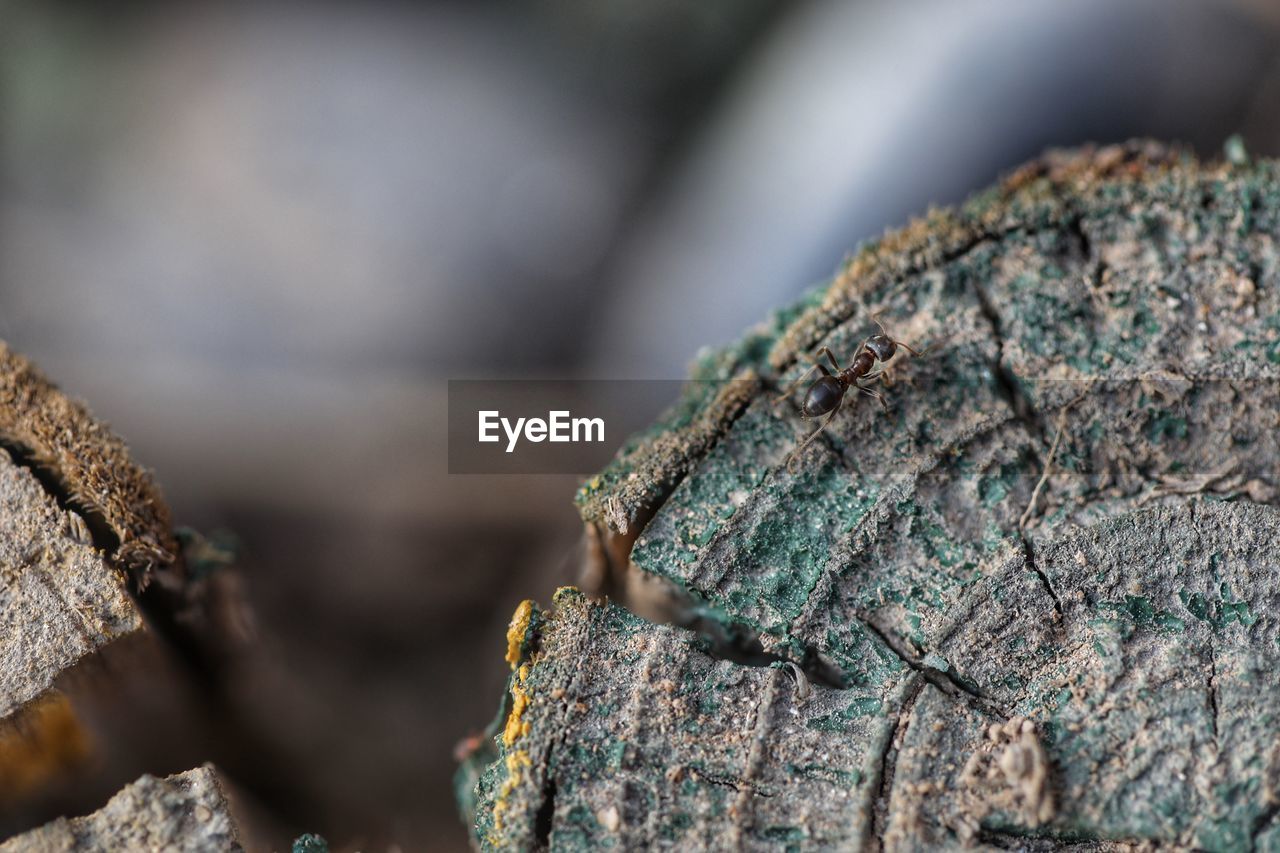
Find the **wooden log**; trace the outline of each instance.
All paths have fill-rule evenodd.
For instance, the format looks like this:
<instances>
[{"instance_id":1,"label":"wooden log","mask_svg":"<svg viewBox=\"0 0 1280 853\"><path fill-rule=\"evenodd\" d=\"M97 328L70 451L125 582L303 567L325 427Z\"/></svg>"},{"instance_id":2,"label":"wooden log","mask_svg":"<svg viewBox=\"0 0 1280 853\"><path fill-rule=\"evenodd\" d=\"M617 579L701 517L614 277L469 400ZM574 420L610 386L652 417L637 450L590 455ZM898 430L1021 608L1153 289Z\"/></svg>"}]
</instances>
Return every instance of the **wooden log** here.
<instances>
[{"instance_id":1,"label":"wooden log","mask_svg":"<svg viewBox=\"0 0 1280 853\"><path fill-rule=\"evenodd\" d=\"M154 577L177 574L174 585L180 582L181 564L168 509L149 473L130 458L124 442L90 414L84 405L66 396L28 361L0 342L0 445L24 467L34 473L52 496L82 519L90 535L113 564L129 572L139 590L145 589Z\"/></svg>"},{"instance_id":2,"label":"wooden log","mask_svg":"<svg viewBox=\"0 0 1280 853\"><path fill-rule=\"evenodd\" d=\"M512 676L498 721L458 771L459 798L481 847L825 847L875 849L1126 849L1156 845L1217 850L1280 849L1280 473L1280 163L1207 162L1151 142L1050 153L954 210L940 210L863 248L832 283L696 365L687 398L578 494L593 559L584 574L612 604L562 590L547 611L524 605L511 626ZM888 414L869 400L853 401L788 469L787 457L814 426L772 398L806 368L819 345L850 361L879 316L893 336L930 351L895 361Z\"/></svg>"},{"instance_id":3,"label":"wooden log","mask_svg":"<svg viewBox=\"0 0 1280 853\"><path fill-rule=\"evenodd\" d=\"M147 696L181 692L182 686L161 684L185 674L174 659L201 660L219 639L201 630L204 585L189 582L166 506L149 473L132 461L123 442L79 404L65 396L27 361L0 343L0 831L23 829L52 802L80 802L108 781L92 775L110 749L85 722L86 712L118 704L145 684ZM59 821L1 844L0 850L232 849L237 833L211 769L202 768L162 780L147 776L124 789L94 816Z\"/></svg>"},{"instance_id":4,"label":"wooden log","mask_svg":"<svg viewBox=\"0 0 1280 853\"><path fill-rule=\"evenodd\" d=\"M133 595L158 575L170 589L180 588L180 564L165 505L148 474L129 459L123 443L90 415L85 408L66 397L23 358L0 343L0 815L90 757L89 740L59 683L81 661L101 654L107 646L146 636L144 613Z\"/></svg>"},{"instance_id":5,"label":"wooden log","mask_svg":"<svg viewBox=\"0 0 1280 853\"><path fill-rule=\"evenodd\" d=\"M238 830L219 779L211 766L207 765L164 778L145 775L119 791L103 808L87 816L60 819L0 843L0 853L53 853L57 851L130 851L153 850L178 851L238 851L243 850Z\"/></svg>"},{"instance_id":6,"label":"wooden log","mask_svg":"<svg viewBox=\"0 0 1280 853\"><path fill-rule=\"evenodd\" d=\"M0 611L0 721L52 687L55 680L81 658L112 641L142 629L143 617L127 591L125 576L113 568L94 544L82 516L61 508L29 470L14 463L8 453L0 450Z\"/></svg>"}]
</instances>

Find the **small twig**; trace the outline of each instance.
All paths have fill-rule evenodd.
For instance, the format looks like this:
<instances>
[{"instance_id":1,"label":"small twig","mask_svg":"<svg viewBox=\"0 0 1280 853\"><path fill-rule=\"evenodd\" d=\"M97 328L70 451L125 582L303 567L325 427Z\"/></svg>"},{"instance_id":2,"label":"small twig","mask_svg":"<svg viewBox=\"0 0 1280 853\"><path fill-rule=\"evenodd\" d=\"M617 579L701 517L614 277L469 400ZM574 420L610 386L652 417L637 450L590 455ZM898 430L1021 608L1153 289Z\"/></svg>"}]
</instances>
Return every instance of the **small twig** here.
<instances>
[{"instance_id":1,"label":"small twig","mask_svg":"<svg viewBox=\"0 0 1280 853\"><path fill-rule=\"evenodd\" d=\"M1226 460L1213 469L1188 478L1178 478L1171 475L1164 475L1160 477L1161 482L1152 487L1151 497L1167 494L1181 494L1185 495L1201 493L1209 490L1218 491L1223 490L1212 487L1220 482L1225 488L1232 488L1242 479L1240 475L1227 479L1238 468L1239 460L1234 457Z\"/></svg>"},{"instance_id":2,"label":"small twig","mask_svg":"<svg viewBox=\"0 0 1280 853\"><path fill-rule=\"evenodd\" d=\"M1080 395L1065 405L1060 412L1057 422L1056 430L1042 474L1034 488L1027 507L1019 520L1019 529L1024 530L1035 509L1040 494L1051 472L1053 464L1065 427L1066 414L1084 395Z\"/></svg>"}]
</instances>

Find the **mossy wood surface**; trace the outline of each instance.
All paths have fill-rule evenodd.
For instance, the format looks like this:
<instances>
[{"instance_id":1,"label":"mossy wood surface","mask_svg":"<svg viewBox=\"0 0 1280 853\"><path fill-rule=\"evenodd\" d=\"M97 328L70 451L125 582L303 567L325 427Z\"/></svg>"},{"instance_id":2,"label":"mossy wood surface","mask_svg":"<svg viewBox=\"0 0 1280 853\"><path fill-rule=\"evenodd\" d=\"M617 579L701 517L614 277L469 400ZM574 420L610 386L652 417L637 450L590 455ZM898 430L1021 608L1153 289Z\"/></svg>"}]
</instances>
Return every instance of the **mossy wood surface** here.
<instances>
[{"instance_id":1,"label":"mossy wood surface","mask_svg":"<svg viewBox=\"0 0 1280 853\"><path fill-rule=\"evenodd\" d=\"M862 249L830 286L697 364L693 383L687 397L578 495L592 549L591 585L638 613L665 613L669 625L566 589L545 609L526 604L512 623L510 689L491 734L459 771L459 794L481 846L933 849L970 846L1025 849L1146 847L1280 850L1280 513L1276 506L1280 432L1280 164L1202 164L1180 152L1147 143L1049 154L956 210L939 211ZM785 457L813 426L772 399L824 343L847 362L876 314L896 337L932 350L896 361L888 415L865 396L846 408L789 472ZM759 637L755 652L728 651L735 636Z\"/></svg>"}]
</instances>

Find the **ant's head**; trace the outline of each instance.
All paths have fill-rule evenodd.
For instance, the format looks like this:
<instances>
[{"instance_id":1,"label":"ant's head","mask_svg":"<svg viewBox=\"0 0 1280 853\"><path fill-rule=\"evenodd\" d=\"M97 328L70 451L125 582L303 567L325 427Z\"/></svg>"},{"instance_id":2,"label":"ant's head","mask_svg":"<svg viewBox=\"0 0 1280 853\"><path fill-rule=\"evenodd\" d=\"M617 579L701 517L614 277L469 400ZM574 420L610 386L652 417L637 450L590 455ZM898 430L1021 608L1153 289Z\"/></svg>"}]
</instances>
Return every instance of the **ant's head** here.
<instances>
[{"instance_id":1,"label":"ant's head","mask_svg":"<svg viewBox=\"0 0 1280 853\"><path fill-rule=\"evenodd\" d=\"M885 362L889 360L895 353L897 349L897 343L886 335L882 334L878 334L871 337L867 340L865 345L868 350L870 350L878 361Z\"/></svg>"},{"instance_id":2,"label":"ant's head","mask_svg":"<svg viewBox=\"0 0 1280 853\"><path fill-rule=\"evenodd\" d=\"M844 385L834 376L827 375L820 378L812 384L806 395L802 411L805 417L815 417L829 413L838 407L845 392Z\"/></svg>"}]
</instances>

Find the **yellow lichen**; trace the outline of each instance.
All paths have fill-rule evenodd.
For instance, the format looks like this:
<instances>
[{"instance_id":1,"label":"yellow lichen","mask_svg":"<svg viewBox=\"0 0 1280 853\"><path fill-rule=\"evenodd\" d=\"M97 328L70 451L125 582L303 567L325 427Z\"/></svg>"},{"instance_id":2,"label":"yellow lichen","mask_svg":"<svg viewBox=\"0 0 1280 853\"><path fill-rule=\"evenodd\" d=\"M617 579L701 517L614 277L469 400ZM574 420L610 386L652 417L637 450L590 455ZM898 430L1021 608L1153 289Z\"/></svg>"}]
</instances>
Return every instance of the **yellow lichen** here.
<instances>
[{"instance_id":1,"label":"yellow lichen","mask_svg":"<svg viewBox=\"0 0 1280 853\"><path fill-rule=\"evenodd\" d=\"M523 779L525 769L532 767L532 760L525 749L510 749L518 739L530 733L530 723L522 718L533 701L533 691L528 684L531 668L531 662L522 662L526 637L535 612L534 601L524 600L517 608L512 618L507 635L508 647L506 658L515 673L510 684L511 709L505 724L501 740L502 745L510 750L505 759L507 775L495 799L492 811L494 820L493 831L487 839L494 846L501 846L498 835L503 825L503 816L509 807L508 799Z\"/></svg>"},{"instance_id":2,"label":"yellow lichen","mask_svg":"<svg viewBox=\"0 0 1280 853\"><path fill-rule=\"evenodd\" d=\"M493 811L494 822L493 827L495 832L502 830L503 816L508 807L508 798L519 784L523 777L523 769L532 767L532 762L527 752L523 750L516 750L507 755L506 760L507 776L495 800ZM496 843L497 839L491 838L491 843Z\"/></svg>"},{"instance_id":3,"label":"yellow lichen","mask_svg":"<svg viewBox=\"0 0 1280 853\"><path fill-rule=\"evenodd\" d=\"M532 600L526 599L519 604L512 617L507 634L507 651L505 659L514 671L520 660L524 639L532 619L534 610L534 604Z\"/></svg>"},{"instance_id":4,"label":"yellow lichen","mask_svg":"<svg viewBox=\"0 0 1280 853\"><path fill-rule=\"evenodd\" d=\"M512 708L506 722L503 734L503 744L508 747L512 746L516 739L528 733L530 726L528 722L522 719L524 713L532 701L532 691L527 689L525 685L529 672L529 664L524 664L520 668L510 690L512 698Z\"/></svg>"}]
</instances>

